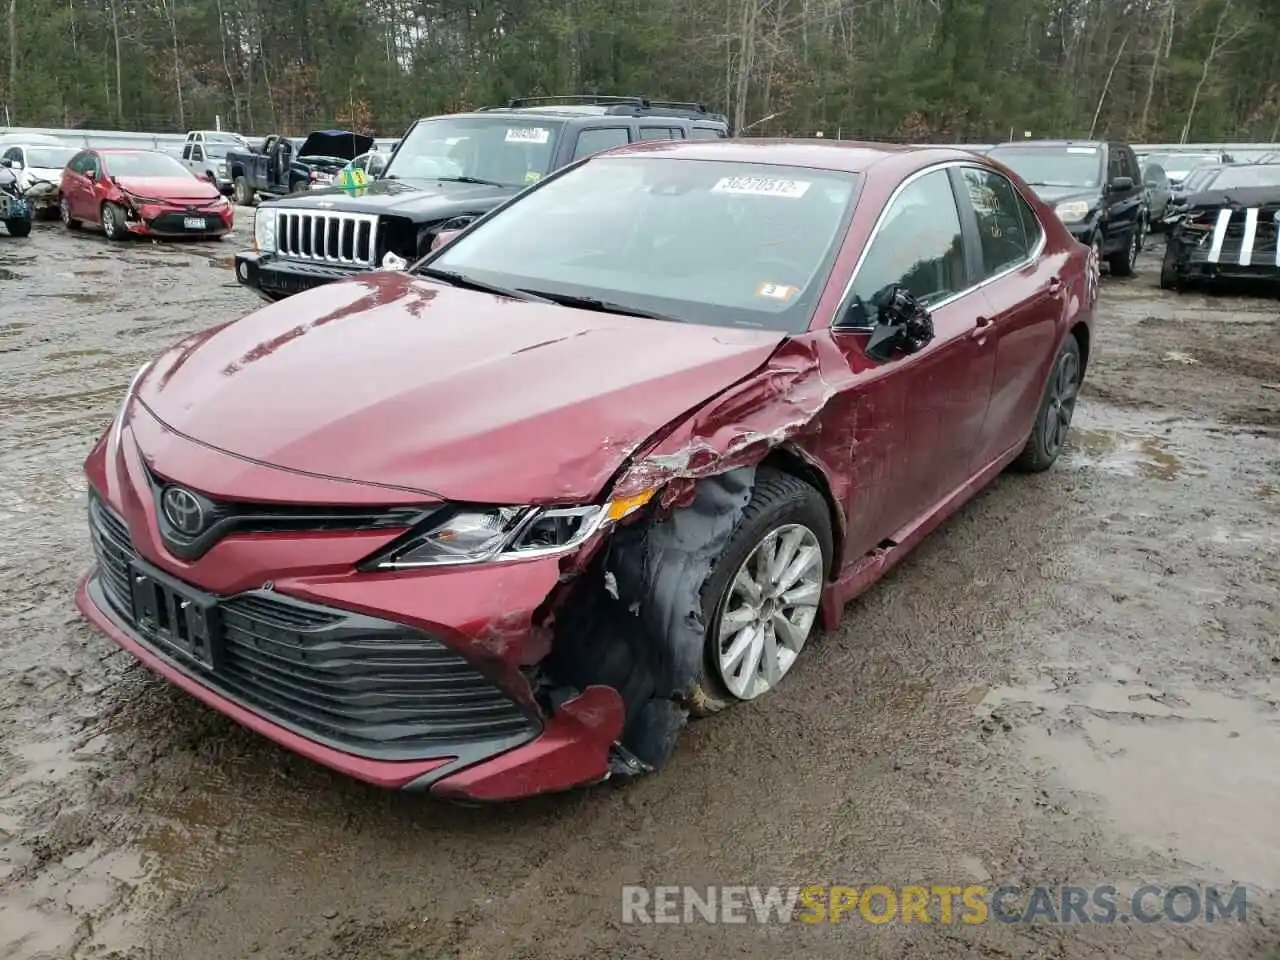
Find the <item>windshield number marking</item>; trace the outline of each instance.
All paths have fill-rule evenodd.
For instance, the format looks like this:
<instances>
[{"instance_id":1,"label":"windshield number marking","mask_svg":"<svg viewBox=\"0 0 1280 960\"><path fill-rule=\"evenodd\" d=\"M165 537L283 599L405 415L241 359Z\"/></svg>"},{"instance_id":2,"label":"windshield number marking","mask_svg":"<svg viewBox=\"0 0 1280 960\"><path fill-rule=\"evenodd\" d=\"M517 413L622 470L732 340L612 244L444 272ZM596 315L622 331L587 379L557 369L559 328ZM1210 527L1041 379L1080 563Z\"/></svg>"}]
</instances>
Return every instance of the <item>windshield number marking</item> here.
<instances>
[{"instance_id":1,"label":"windshield number marking","mask_svg":"<svg viewBox=\"0 0 1280 960\"><path fill-rule=\"evenodd\" d=\"M743 195L761 195L780 196L792 199L798 199L804 196L812 182L781 179L739 176L721 178L711 189L712 193Z\"/></svg>"},{"instance_id":2,"label":"windshield number marking","mask_svg":"<svg viewBox=\"0 0 1280 960\"><path fill-rule=\"evenodd\" d=\"M505 141L515 143L546 144L550 136L550 130L546 128L533 127L525 128L510 128L506 130Z\"/></svg>"},{"instance_id":3,"label":"windshield number marking","mask_svg":"<svg viewBox=\"0 0 1280 960\"><path fill-rule=\"evenodd\" d=\"M760 297L784 301L788 301L798 292L799 288L793 285L786 285L769 282L759 284L756 293Z\"/></svg>"}]
</instances>

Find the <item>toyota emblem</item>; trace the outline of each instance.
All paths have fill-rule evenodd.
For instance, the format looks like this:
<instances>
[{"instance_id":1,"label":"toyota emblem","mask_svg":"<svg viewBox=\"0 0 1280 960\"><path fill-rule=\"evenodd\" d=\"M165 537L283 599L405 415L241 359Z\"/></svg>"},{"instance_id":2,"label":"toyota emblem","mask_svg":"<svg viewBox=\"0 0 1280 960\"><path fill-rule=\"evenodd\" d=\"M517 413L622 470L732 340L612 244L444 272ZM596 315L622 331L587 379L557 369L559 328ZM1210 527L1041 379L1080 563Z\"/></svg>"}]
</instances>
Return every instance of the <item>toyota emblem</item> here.
<instances>
[{"instance_id":1,"label":"toyota emblem","mask_svg":"<svg viewBox=\"0 0 1280 960\"><path fill-rule=\"evenodd\" d=\"M195 494L181 487L171 486L164 490L162 501L163 511L166 519L176 530L187 536L194 536L200 533L205 524L204 508Z\"/></svg>"}]
</instances>

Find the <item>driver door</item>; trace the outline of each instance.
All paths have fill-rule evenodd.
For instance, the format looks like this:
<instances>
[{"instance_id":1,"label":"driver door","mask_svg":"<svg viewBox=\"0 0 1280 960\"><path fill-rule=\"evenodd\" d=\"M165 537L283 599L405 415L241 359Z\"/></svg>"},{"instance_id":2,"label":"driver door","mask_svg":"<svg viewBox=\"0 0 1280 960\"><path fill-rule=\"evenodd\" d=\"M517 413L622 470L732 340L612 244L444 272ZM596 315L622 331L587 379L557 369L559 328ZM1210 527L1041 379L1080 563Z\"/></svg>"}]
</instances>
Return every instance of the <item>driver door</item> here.
<instances>
[{"instance_id":1,"label":"driver door","mask_svg":"<svg viewBox=\"0 0 1280 960\"><path fill-rule=\"evenodd\" d=\"M990 400L996 355L978 323L986 308L978 283L973 237L966 235L957 203L955 168L935 168L906 181L886 207L854 275L841 315L855 303L868 304L879 291L898 282L931 310L935 336L920 351L877 362L865 352L870 332L841 330L834 335L853 376L852 387L836 400L843 408L832 412L855 437L850 468L847 557L860 557L925 516L969 479L973 444L977 441ZM868 320L875 321L874 307L864 307Z\"/></svg>"}]
</instances>

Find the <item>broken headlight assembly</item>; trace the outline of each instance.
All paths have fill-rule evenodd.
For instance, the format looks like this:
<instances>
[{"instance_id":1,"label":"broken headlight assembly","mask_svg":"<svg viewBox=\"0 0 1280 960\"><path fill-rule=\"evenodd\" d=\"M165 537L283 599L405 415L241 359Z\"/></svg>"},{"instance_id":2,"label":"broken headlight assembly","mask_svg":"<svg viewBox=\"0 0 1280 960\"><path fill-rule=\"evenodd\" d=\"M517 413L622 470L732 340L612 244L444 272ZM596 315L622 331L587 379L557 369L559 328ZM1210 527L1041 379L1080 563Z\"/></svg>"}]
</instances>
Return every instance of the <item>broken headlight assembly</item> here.
<instances>
[{"instance_id":1,"label":"broken headlight assembly","mask_svg":"<svg viewBox=\"0 0 1280 960\"><path fill-rule=\"evenodd\" d=\"M424 522L360 565L364 570L390 570L434 566L456 565L524 559L562 554L577 548L605 525L622 519L645 505L656 491L590 506L551 507L509 506L487 507L451 507L435 513Z\"/></svg>"},{"instance_id":2,"label":"broken headlight assembly","mask_svg":"<svg viewBox=\"0 0 1280 960\"><path fill-rule=\"evenodd\" d=\"M1069 201L1056 205L1055 212L1064 223L1078 223L1087 219L1091 212L1091 205L1085 201Z\"/></svg>"}]
</instances>

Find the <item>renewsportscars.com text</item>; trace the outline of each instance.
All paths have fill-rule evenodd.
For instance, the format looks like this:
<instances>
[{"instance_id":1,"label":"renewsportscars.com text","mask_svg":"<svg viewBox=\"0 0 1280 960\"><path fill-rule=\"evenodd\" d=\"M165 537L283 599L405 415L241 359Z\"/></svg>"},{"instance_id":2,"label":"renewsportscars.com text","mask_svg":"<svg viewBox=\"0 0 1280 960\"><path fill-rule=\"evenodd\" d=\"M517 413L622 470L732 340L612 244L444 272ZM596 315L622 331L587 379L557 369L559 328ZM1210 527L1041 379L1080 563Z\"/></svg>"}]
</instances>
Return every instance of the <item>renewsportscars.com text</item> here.
<instances>
[{"instance_id":1,"label":"renewsportscars.com text","mask_svg":"<svg viewBox=\"0 0 1280 960\"><path fill-rule=\"evenodd\" d=\"M965 885L897 886L875 884L861 887L837 885L777 886L623 886L622 891L622 922L629 924L753 923L770 924L798 922L813 925L845 922L950 924L1019 923L1071 924L1245 922L1247 906L1246 888L1239 886L1225 888L1179 885L1164 887L1145 884L1124 892L1112 885L1043 887Z\"/></svg>"}]
</instances>

